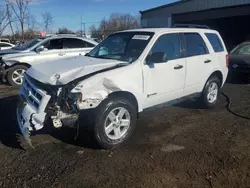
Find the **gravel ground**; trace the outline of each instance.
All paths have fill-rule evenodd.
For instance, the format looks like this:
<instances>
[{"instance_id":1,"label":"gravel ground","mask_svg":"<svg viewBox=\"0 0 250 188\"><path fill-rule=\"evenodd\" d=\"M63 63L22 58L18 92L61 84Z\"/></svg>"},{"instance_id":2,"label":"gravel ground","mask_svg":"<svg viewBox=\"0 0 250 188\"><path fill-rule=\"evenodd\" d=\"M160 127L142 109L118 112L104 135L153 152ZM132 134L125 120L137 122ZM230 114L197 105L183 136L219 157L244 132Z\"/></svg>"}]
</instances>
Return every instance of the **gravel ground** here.
<instances>
[{"instance_id":1,"label":"gravel ground","mask_svg":"<svg viewBox=\"0 0 250 188\"><path fill-rule=\"evenodd\" d=\"M75 130L62 130L50 135L44 134L33 136L32 139L36 148L22 151L16 139L17 130L15 117L16 97L17 90L8 86L0 85L0 187L21 187L25 188L32 187L36 188L41 187L71 188L100 187L132 187L159 188L163 187L184 188L196 187L201 188L250 188L250 121L236 116L229 113L226 107L226 100L222 95L215 109L209 110L198 109L191 101L174 107L162 109L143 115L138 121L137 130L130 142L120 149L109 151L100 150L91 146L91 140L84 138L74 141ZM229 95L232 100L232 109L236 112L246 116L250 116L250 85L244 84L226 84L223 91Z\"/></svg>"}]
</instances>

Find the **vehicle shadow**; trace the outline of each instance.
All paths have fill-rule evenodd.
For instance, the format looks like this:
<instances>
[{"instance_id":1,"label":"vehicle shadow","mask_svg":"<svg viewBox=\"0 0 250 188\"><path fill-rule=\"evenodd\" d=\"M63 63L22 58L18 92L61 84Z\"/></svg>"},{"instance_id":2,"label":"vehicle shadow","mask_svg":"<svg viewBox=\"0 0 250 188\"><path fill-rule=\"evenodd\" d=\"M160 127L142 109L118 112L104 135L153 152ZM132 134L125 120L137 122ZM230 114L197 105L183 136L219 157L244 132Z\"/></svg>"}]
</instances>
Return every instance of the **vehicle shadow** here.
<instances>
[{"instance_id":1,"label":"vehicle shadow","mask_svg":"<svg viewBox=\"0 0 250 188\"><path fill-rule=\"evenodd\" d=\"M100 148L95 140L93 136L94 135L92 131L85 129L83 129L82 126L79 130L79 134L78 132L77 134L77 129L73 128L63 128L55 130L49 133L51 136L60 141L71 145L87 148L92 149L98 149ZM78 136L76 135L78 134Z\"/></svg>"},{"instance_id":2,"label":"vehicle shadow","mask_svg":"<svg viewBox=\"0 0 250 188\"><path fill-rule=\"evenodd\" d=\"M229 74L231 75L228 75L226 82L226 83L231 84L250 84L250 75L241 75L237 74L239 75L233 74Z\"/></svg>"},{"instance_id":3,"label":"vehicle shadow","mask_svg":"<svg viewBox=\"0 0 250 188\"><path fill-rule=\"evenodd\" d=\"M93 124L93 116L90 116L95 112L91 111L89 112L82 113L80 117L79 124L77 123L71 126L74 128L65 127L58 129L53 128L52 122L51 124L46 126L47 128L50 127L50 132L49 134L56 139L66 143L69 144L77 146L82 147L93 149L99 149L98 143L97 143L95 138L94 137L93 128L92 130Z\"/></svg>"},{"instance_id":4,"label":"vehicle shadow","mask_svg":"<svg viewBox=\"0 0 250 188\"><path fill-rule=\"evenodd\" d=\"M174 105L174 107L184 108L191 109L203 109L202 104L197 100L199 99L194 100L196 99L189 99L191 100L184 101L180 103Z\"/></svg>"},{"instance_id":5,"label":"vehicle shadow","mask_svg":"<svg viewBox=\"0 0 250 188\"><path fill-rule=\"evenodd\" d=\"M21 149L20 145L18 142L17 137L17 133L19 133L19 132L16 119L16 112L17 99L17 95L13 96L7 97L0 99L0 114L1 112L0 119L0 142L8 147Z\"/></svg>"},{"instance_id":6,"label":"vehicle shadow","mask_svg":"<svg viewBox=\"0 0 250 188\"><path fill-rule=\"evenodd\" d=\"M0 99L0 142L4 145L11 148L19 149L23 149L20 144L16 135L21 133L20 132L17 125L16 114L16 110L18 99L17 95L13 96L7 97ZM77 129L73 128L65 128L57 129L53 128L52 123L47 123L49 124L46 124L45 128L40 131L36 132L35 135L40 135L47 134L55 138L56 139L68 144L94 149L98 149L98 145L92 140L94 140L89 130L83 130L81 127L79 130L78 137L75 139L77 133Z\"/></svg>"}]
</instances>

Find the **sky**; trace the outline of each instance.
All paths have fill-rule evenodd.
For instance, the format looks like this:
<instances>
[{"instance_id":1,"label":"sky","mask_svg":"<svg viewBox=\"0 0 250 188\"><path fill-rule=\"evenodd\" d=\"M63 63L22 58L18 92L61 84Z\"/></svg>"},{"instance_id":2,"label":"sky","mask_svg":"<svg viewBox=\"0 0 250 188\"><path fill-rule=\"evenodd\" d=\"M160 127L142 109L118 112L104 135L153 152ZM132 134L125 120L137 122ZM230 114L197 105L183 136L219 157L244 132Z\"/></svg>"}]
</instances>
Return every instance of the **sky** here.
<instances>
[{"instance_id":1,"label":"sky","mask_svg":"<svg viewBox=\"0 0 250 188\"><path fill-rule=\"evenodd\" d=\"M178 0L34 0L36 1L29 6L30 11L36 18L37 22L41 22L41 14L45 12L50 12L54 18L54 22L53 27L55 31L60 27L66 27L71 30L75 31L80 30L81 26L81 15L83 22L87 23L85 28L88 28L91 24L95 23L96 25L103 17L108 18L110 14L115 12L118 13L129 13L133 15L140 15L139 12L140 10L144 10L177 1ZM0 0L2 2L5 0ZM89 22L94 22L90 24Z\"/></svg>"}]
</instances>

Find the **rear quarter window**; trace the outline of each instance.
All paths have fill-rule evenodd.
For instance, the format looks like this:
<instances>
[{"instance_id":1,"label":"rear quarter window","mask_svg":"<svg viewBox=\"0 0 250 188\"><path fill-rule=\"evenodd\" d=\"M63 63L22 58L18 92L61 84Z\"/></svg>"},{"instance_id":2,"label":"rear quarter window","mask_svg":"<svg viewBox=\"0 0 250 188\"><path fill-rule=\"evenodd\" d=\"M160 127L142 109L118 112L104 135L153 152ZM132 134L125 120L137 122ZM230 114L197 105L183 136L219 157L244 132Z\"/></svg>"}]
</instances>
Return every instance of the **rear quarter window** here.
<instances>
[{"instance_id":1,"label":"rear quarter window","mask_svg":"<svg viewBox=\"0 0 250 188\"><path fill-rule=\"evenodd\" d=\"M206 36L213 48L214 52L223 52L224 50L224 48L220 39L217 34L211 33L205 33Z\"/></svg>"}]
</instances>

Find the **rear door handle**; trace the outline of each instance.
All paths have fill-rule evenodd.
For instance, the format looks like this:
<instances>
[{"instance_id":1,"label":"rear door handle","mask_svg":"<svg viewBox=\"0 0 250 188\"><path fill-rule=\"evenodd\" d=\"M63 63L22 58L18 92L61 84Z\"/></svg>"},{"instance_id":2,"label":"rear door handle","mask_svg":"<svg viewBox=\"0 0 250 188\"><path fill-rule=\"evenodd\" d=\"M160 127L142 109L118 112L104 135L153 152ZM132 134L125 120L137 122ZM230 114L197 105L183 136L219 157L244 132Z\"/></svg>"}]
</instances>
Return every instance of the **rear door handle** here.
<instances>
[{"instance_id":1,"label":"rear door handle","mask_svg":"<svg viewBox=\"0 0 250 188\"><path fill-rule=\"evenodd\" d=\"M210 63L212 61L210 60L205 60L204 63Z\"/></svg>"},{"instance_id":2,"label":"rear door handle","mask_svg":"<svg viewBox=\"0 0 250 188\"><path fill-rule=\"evenodd\" d=\"M183 65L176 65L174 68L176 70L184 68L183 67Z\"/></svg>"}]
</instances>

